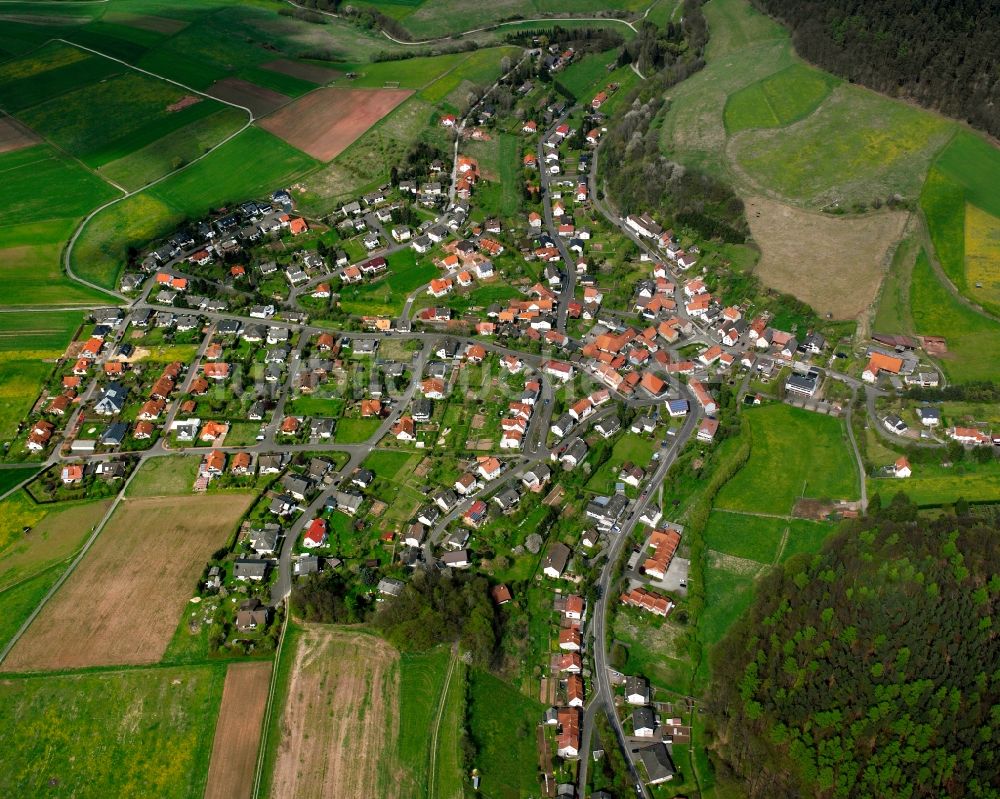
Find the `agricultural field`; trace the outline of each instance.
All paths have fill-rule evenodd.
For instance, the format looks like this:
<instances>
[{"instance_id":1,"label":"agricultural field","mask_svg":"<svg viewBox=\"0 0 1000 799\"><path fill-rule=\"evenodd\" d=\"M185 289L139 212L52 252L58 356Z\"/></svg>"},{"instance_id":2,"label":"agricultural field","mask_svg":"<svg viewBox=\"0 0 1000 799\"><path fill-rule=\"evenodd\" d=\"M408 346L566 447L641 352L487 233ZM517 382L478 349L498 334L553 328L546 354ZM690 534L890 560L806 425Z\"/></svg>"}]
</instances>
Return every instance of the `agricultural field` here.
<instances>
[{"instance_id":1,"label":"agricultural field","mask_svg":"<svg viewBox=\"0 0 1000 799\"><path fill-rule=\"evenodd\" d=\"M350 89L324 88L313 92L269 116L260 123L263 128L316 159L324 162L332 160L366 132L370 127L389 114L411 94L410 90L394 89Z\"/></svg>"},{"instance_id":2,"label":"agricultural field","mask_svg":"<svg viewBox=\"0 0 1000 799\"><path fill-rule=\"evenodd\" d=\"M252 794L261 729L268 696L272 666L270 661L232 664L227 668L208 774L204 799L249 799Z\"/></svg>"},{"instance_id":3,"label":"agricultural field","mask_svg":"<svg viewBox=\"0 0 1000 799\"><path fill-rule=\"evenodd\" d=\"M996 378L996 364L1000 362L1000 323L977 312L965 305L948 290L931 267L926 252L920 251L913 268L910 290L910 308L916 333L926 335L938 335L946 337L948 352L938 360L948 377L954 381L990 380Z\"/></svg>"},{"instance_id":4,"label":"agricultural field","mask_svg":"<svg viewBox=\"0 0 1000 799\"><path fill-rule=\"evenodd\" d=\"M6 730L17 730L17 735L5 735L4 767L0 773L0 791L6 796L39 796L54 794L84 798L157 796L166 799L200 799L204 791L208 757L223 684L224 670L215 666L147 669L8 679L0 681L0 722ZM115 768L111 764L128 764L128 768Z\"/></svg>"},{"instance_id":5,"label":"agricultural field","mask_svg":"<svg viewBox=\"0 0 1000 799\"><path fill-rule=\"evenodd\" d=\"M492 674L474 669L471 673L471 689L469 731L478 751L477 766L481 776L481 794L488 799L518 799L536 794L539 789L537 775L536 727L545 709L542 704L524 695Z\"/></svg>"},{"instance_id":6,"label":"agricultural field","mask_svg":"<svg viewBox=\"0 0 1000 799\"><path fill-rule=\"evenodd\" d=\"M270 743L278 748L270 790L271 797L298 796L371 796L390 797L407 795L398 771L390 767L399 734L399 653L383 640L360 632L308 626L298 636L282 715L282 741Z\"/></svg>"},{"instance_id":7,"label":"agricultural field","mask_svg":"<svg viewBox=\"0 0 1000 799\"><path fill-rule=\"evenodd\" d=\"M127 500L118 507L88 553L5 660L2 667L8 671L76 668L101 665L155 663L161 658L175 630L193 586L207 559L231 536L237 522L253 500L251 494L199 495L184 499L158 498ZM154 534L164 553L155 563L149 561L149 535ZM103 587L95 597L94 586Z\"/></svg>"},{"instance_id":8,"label":"agricultural field","mask_svg":"<svg viewBox=\"0 0 1000 799\"><path fill-rule=\"evenodd\" d=\"M111 501L107 500L38 504L28 496L26 491L20 490L0 502L0 591L4 591L16 584L69 559L81 546L110 507ZM25 527L31 528L29 534L22 533Z\"/></svg>"},{"instance_id":9,"label":"agricultural field","mask_svg":"<svg viewBox=\"0 0 1000 799\"><path fill-rule=\"evenodd\" d=\"M908 216L905 212L884 210L863 216L836 216L803 209L760 196L746 198L747 217L754 240L762 249L762 257L754 272L768 286L793 295L806 302L823 316L829 313L833 319L854 319L869 309L878 291L890 249L902 234ZM801 237L802 230L810 230L808 240ZM844 252L853 253L852 257L844 259Z\"/></svg>"},{"instance_id":10,"label":"agricultural field","mask_svg":"<svg viewBox=\"0 0 1000 799\"><path fill-rule=\"evenodd\" d=\"M44 312L14 311L0 314L0 441L14 437L18 426L35 401L43 383L54 367L54 361L65 351L82 319L82 311L53 311ZM4 286L16 297L19 291L17 280L13 279Z\"/></svg>"},{"instance_id":11,"label":"agricultural field","mask_svg":"<svg viewBox=\"0 0 1000 799\"><path fill-rule=\"evenodd\" d=\"M751 428L752 441L750 458L740 471L720 490L715 503L718 508L754 513L789 515L797 498L852 499L858 497L859 487L856 465L849 449L843 422L838 419L778 403L744 411Z\"/></svg>"}]
</instances>

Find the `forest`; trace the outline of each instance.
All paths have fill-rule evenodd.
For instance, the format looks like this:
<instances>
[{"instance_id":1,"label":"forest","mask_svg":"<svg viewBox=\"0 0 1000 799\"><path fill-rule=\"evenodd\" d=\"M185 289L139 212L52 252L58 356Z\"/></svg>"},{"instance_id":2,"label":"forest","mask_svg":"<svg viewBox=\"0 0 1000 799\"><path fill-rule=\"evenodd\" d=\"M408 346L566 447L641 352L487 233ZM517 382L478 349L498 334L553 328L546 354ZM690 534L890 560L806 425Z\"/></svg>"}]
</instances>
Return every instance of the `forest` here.
<instances>
[{"instance_id":1,"label":"forest","mask_svg":"<svg viewBox=\"0 0 1000 799\"><path fill-rule=\"evenodd\" d=\"M973 125L995 136L1000 135L1000 60L997 56L1000 39L1000 0L949 0L945 2L919 2L915 0L753 0L756 7L791 27L795 49L809 61L844 78L889 95L907 98Z\"/></svg>"},{"instance_id":2,"label":"forest","mask_svg":"<svg viewBox=\"0 0 1000 799\"><path fill-rule=\"evenodd\" d=\"M1000 653L992 620L1000 599L1000 532L994 518L969 516L924 518L903 494L883 509L875 500L866 517L849 524L829 540L821 554L796 556L760 580L750 609L712 653L713 681L709 697L713 753L720 776L739 781L750 797L1000 797L1000 703Z\"/></svg>"}]
</instances>

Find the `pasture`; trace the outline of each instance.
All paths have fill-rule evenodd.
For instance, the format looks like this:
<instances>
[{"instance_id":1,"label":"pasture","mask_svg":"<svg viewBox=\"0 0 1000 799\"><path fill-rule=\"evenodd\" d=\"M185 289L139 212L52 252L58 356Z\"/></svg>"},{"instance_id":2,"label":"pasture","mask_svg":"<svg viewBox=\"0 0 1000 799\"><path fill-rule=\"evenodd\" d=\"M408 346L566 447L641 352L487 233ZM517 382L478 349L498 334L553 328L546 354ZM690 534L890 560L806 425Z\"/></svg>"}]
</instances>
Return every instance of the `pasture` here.
<instances>
[{"instance_id":1,"label":"pasture","mask_svg":"<svg viewBox=\"0 0 1000 799\"><path fill-rule=\"evenodd\" d=\"M0 791L6 796L60 795L96 799L103 797L158 797L162 799L200 799L205 788L205 772L223 684L223 669L213 666L103 672L24 678L7 678L0 681L0 725L16 734L5 735L4 767L0 773Z\"/></svg>"},{"instance_id":2,"label":"pasture","mask_svg":"<svg viewBox=\"0 0 1000 799\"><path fill-rule=\"evenodd\" d=\"M742 468L718 493L715 506L722 509L783 515L790 514L795 501L798 497L841 499L857 498L859 489L856 465L848 447L843 421L780 403L774 403L744 411L750 423L752 440L750 458Z\"/></svg>"},{"instance_id":3,"label":"pasture","mask_svg":"<svg viewBox=\"0 0 1000 799\"><path fill-rule=\"evenodd\" d=\"M2 667L8 671L77 668L102 665L155 663L162 657L180 619L195 582L209 556L226 541L253 498L249 494L197 495L187 498L157 498L126 500L116 511L87 554L11 652ZM148 558L151 536L163 554L152 562Z\"/></svg>"},{"instance_id":4,"label":"pasture","mask_svg":"<svg viewBox=\"0 0 1000 799\"><path fill-rule=\"evenodd\" d=\"M317 626L304 628L297 637L280 726L282 740L270 742L278 747L269 795L274 797L297 796L376 796L389 798L408 795L396 769L392 768L400 721L399 653L382 639L357 631Z\"/></svg>"},{"instance_id":5,"label":"pasture","mask_svg":"<svg viewBox=\"0 0 1000 799\"><path fill-rule=\"evenodd\" d=\"M948 291L932 268L925 252L921 251L913 268L910 289L910 309L916 333L924 335L940 335L946 337L948 353L939 360L948 377L955 382L996 379L996 364L1000 362L1000 323L982 315L963 304Z\"/></svg>"},{"instance_id":6,"label":"pasture","mask_svg":"<svg viewBox=\"0 0 1000 799\"><path fill-rule=\"evenodd\" d=\"M910 285L912 269L917 250L916 244L912 238L906 238L899 243L895 250L879 294L878 303L872 324L875 332L896 331L904 334L913 333L913 322L910 311Z\"/></svg>"},{"instance_id":7,"label":"pasture","mask_svg":"<svg viewBox=\"0 0 1000 799\"><path fill-rule=\"evenodd\" d=\"M522 694L514 688L488 672L473 668L470 675L471 687L469 717L469 733L478 750L476 764L482 778L481 794L488 799L519 799L524 796L536 795L538 790L536 736L536 727L544 711L542 704Z\"/></svg>"},{"instance_id":8,"label":"pasture","mask_svg":"<svg viewBox=\"0 0 1000 799\"><path fill-rule=\"evenodd\" d=\"M796 63L740 90L728 97L724 113L725 130L730 134L749 128L783 127L807 116L815 110L839 81L827 73Z\"/></svg>"},{"instance_id":9,"label":"pasture","mask_svg":"<svg viewBox=\"0 0 1000 799\"><path fill-rule=\"evenodd\" d=\"M610 71L607 67L616 64L617 50L613 49L605 52L588 54L569 66L556 77L557 81L579 101L587 103L607 84Z\"/></svg>"},{"instance_id":10,"label":"pasture","mask_svg":"<svg viewBox=\"0 0 1000 799\"><path fill-rule=\"evenodd\" d=\"M314 91L261 121L261 126L285 141L320 161L332 160L410 95L410 90L376 89L349 89L325 88Z\"/></svg>"},{"instance_id":11,"label":"pasture","mask_svg":"<svg viewBox=\"0 0 1000 799\"><path fill-rule=\"evenodd\" d=\"M905 104L889 100L865 89L843 84L835 89L827 100L810 116L785 128L746 130L734 136L728 151L732 157L732 165L740 181L810 207L847 206L896 193L912 198L918 195L933 158L953 134L955 124Z\"/></svg>"},{"instance_id":12,"label":"pasture","mask_svg":"<svg viewBox=\"0 0 1000 799\"><path fill-rule=\"evenodd\" d=\"M746 199L747 217L754 240L762 248L762 257L754 272L766 286L791 294L808 303L821 315L830 313L834 319L852 319L870 309L882 279L888 251L901 235L907 219L906 212L883 211L863 216L841 217L803 209L764 197L753 196ZM844 259L844 252L852 252L852 257Z\"/></svg>"},{"instance_id":13,"label":"pasture","mask_svg":"<svg viewBox=\"0 0 1000 799\"><path fill-rule=\"evenodd\" d=\"M965 209L965 261L966 283L970 295L974 300L987 307L1000 308L1000 219L968 203Z\"/></svg>"},{"instance_id":14,"label":"pasture","mask_svg":"<svg viewBox=\"0 0 1000 799\"><path fill-rule=\"evenodd\" d=\"M205 799L251 799L262 724L268 696L272 665L270 661L235 663L227 668L208 773Z\"/></svg>"}]
</instances>

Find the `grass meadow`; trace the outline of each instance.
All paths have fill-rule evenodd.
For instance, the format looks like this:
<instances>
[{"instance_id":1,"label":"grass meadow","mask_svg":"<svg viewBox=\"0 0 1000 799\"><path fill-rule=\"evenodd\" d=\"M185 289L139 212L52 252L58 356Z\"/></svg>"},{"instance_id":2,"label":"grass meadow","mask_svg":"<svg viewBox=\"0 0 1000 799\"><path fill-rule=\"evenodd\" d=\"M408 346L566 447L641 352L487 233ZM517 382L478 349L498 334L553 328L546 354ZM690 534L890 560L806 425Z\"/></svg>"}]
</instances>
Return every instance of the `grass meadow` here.
<instances>
[{"instance_id":1,"label":"grass meadow","mask_svg":"<svg viewBox=\"0 0 1000 799\"><path fill-rule=\"evenodd\" d=\"M126 495L131 498L178 495L190 495L201 458L201 455L178 455L147 459L129 485Z\"/></svg>"},{"instance_id":2,"label":"grass meadow","mask_svg":"<svg viewBox=\"0 0 1000 799\"><path fill-rule=\"evenodd\" d=\"M910 308L917 334L945 336L949 352L939 360L950 380L958 382L996 379L996 366L1000 361L1000 323L981 315L963 304L948 291L932 268L925 252L920 251L913 269L910 294Z\"/></svg>"},{"instance_id":3,"label":"grass meadow","mask_svg":"<svg viewBox=\"0 0 1000 799\"><path fill-rule=\"evenodd\" d=\"M7 730L17 730L17 735L7 736L0 789L6 796L41 796L54 790L77 797L160 797L164 799L201 797L204 790L208 764L225 671L217 666L131 670L6 679L0 686L0 721ZM128 768L109 768L112 763L128 763Z\"/></svg>"},{"instance_id":4,"label":"grass meadow","mask_svg":"<svg viewBox=\"0 0 1000 799\"><path fill-rule=\"evenodd\" d=\"M438 275L440 270L430 262L422 262L404 266L397 271L396 262L391 265L392 272L388 277L375 283L344 286L341 292L341 307L349 314L361 315L384 314L394 316L400 313L409 294ZM393 257L395 261L413 251L406 250Z\"/></svg>"},{"instance_id":5,"label":"grass meadow","mask_svg":"<svg viewBox=\"0 0 1000 799\"><path fill-rule=\"evenodd\" d=\"M880 493L885 505L896 493L904 493L919 506L934 507L951 504L962 498L970 502L996 501L1000 496L1000 466L995 460L985 464L962 464L946 468L937 464L918 464L913 467L913 476L904 480L892 478L878 479L868 479L868 494Z\"/></svg>"},{"instance_id":6,"label":"grass meadow","mask_svg":"<svg viewBox=\"0 0 1000 799\"><path fill-rule=\"evenodd\" d=\"M423 456L407 452L388 450L378 450L371 452L362 466L375 472L377 477L389 480L394 479L402 470L411 473Z\"/></svg>"},{"instance_id":7,"label":"grass meadow","mask_svg":"<svg viewBox=\"0 0 1000 799\"><path fill-rule=\"evenodd\" d=\"M613 49L599 53L591 53L572 64L557 76L557 82L572 94L579 101L589 101L608 81L609 71L606 66L616 63L617 51Z\"/></svg>"},{"instance_id":8,"label":"grass meadow","mask_svg":"<svg viewBox=\"0 0 1000 799\"><path fill-rule=\"evenodd\" d=\"M711 515L705 533L705 542L710 549L726 554L767 565L786 559L792 554L817 551L822 542L832 529L831 525L802 519L780 519L714 510Z\"/></svg>"},{"instance_id":9,"label":"grass meadow","mask_svg":"<svg viewBox=\"0 0 1000 799\"><path fill-rule=\"evenodd\" d=\"M724 121L727 132L731 134L745 129L783 127L807 116L815 110L839 81L828 73L795 63L729 96L725 109Z\"/></svg>"},{"instance_id":10,"label":"grass meadow","mask_svg":"<svg viewBox=\"0 0 1000 799\"><path fill-rule=\"evenodd\" d=\"M811 412L780 403L776 403L744 411L751 428L752 441L750 458L740 471L720 490L715 504L719 508L739 511L789 515L797 497L844 499L856 498L859 490L856 466L848 448L843 422L835 418Z\"/></svg>"},{"instance_id":11,"label":"grass meadow","mask_svg":"<svg viewBox=\"0 0 1000 799\"><path fill-rule=\"evenodd\" d=\"M381 423L380 419L372 418L342 418L337 421L334 439L336 443L345 444L352 444L361 443L369 439L375 432Z\"/></svg>"},{"instance_id":12,"label":"grass meadow","mask_svg":"<svg viewBox=\"0 0 1000 799\"><path fill-rule=\"evenodd\" d=\"M477 764L482 780L480 793L488 799L517 799L538 792L535 728L544 710L542 704L526 696L490 673L476 669L471 672L471 701L469 713L469 732L478 749Z\"/></svg>"}]
</instances>

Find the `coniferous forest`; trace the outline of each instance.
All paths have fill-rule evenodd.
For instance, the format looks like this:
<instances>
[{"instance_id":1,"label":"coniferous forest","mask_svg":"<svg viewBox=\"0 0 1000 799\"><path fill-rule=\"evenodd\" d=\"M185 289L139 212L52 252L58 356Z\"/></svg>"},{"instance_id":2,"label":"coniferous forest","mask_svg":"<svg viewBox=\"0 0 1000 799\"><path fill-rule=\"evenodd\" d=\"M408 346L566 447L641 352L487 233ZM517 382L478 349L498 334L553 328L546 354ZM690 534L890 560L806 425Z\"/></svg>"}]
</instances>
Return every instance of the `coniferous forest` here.
<instances>
[{"instance_id":1,"label":"coniferous forest","mask_svg":"<svg viewBox=\"0 0 1000 799\"><path fill-rule=\"evenodd\" d=\"M994 136L1000 136L1000 0L752 0L757 7L791 27L795 48L804 58L840 76L892 96L905 97L981 128Z\"/></svg>"},{"instance_id":2,"label":"coniferous forest","mask_svg":"<svg viewBox=\"0 0 1000 799\"><path fill-rule=\"evenodd\" d=\"M835 535L818 556L797 556L758 583L753 606L713 652L713 684L710 696L714 755L722 775L740 781L750 797L1000 797L1000 652L996 616L1000 599L1000 528L995 517L918 518L916 508L902 495L881 510L875 497L869 516Z\"/></svg>"}]
</instances>

